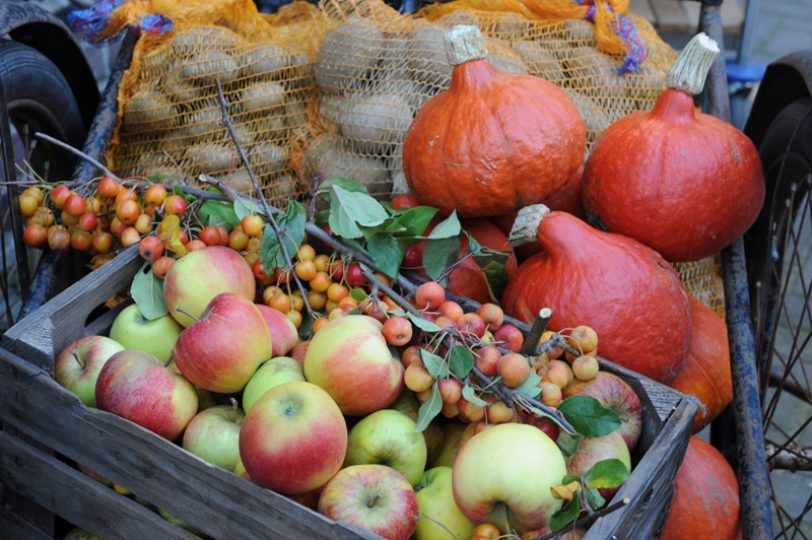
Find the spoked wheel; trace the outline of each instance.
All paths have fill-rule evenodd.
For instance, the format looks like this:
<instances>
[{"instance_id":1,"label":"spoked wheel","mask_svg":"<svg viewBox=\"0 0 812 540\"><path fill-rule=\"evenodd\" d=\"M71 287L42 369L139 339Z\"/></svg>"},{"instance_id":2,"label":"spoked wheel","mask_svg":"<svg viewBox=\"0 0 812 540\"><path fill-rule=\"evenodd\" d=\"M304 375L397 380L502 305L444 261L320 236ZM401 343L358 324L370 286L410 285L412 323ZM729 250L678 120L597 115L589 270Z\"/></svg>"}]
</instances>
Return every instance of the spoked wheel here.
<instances>
[{"instance_id":1,"label":"spoked wheel","mask_svg":"<svg viewBox=\"0 0 812 540\"><path fill-rule=\"evenodd\" d=\"M785 107L770 125L759 148L767 179L767 200L758 221L746 238L756 338L756 355L761 377L762 414L774 513L773 522L775 539L812 539L812 391L812 196L812 99L802 99Z\"/></svg>"},{"instance_id":2,"label":"spoked wheel","mask_svg":"<svg viewBox=\"0 0 812 540\"><path fill-rule=\"evenodd\" d=\"M55 148L42 143L33 137L39 131L80 147L84 136L84 128L78 106L69 85L56 66L33 48L12 41L0 42L0 77L8 118L10 145L12 149L17 182L34 179L49 181L69 179L74 159ZM0 219L3 229L0 245L2 257L2 275L0 279L2 302L0 309L0 329L8 328L18 317L32 275L40 260L42 251L26 248L21 241L20 234L23 224L17 205L18 184L4 185L0 188Z\"/></svg>"}]
</instances>

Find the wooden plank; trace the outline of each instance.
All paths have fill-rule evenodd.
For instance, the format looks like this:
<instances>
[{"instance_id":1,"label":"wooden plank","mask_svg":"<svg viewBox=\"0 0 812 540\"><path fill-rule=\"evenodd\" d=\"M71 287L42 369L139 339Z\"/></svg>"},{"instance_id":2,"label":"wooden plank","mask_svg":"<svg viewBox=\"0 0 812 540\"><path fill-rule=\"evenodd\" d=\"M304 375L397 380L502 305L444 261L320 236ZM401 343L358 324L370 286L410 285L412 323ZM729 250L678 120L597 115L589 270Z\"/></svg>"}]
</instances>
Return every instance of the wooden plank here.
<instances>
[{"instance_id":1,"label":"wooden plank","mask_svg":"<svg viewBox=\"0 0 812 540\"><path fill-rule=\"evenodd\" d=\"M0 419L71 459L90 468L186 521L210 536L232 540L263 538L286 538L373 539L378 536L342 523L337 523L278 494L261 488L225 470L209 465L181 448L130 422L105 412L84 407L76 397L63 389L43 370L5 351L0 350Z\"/></svg>"},{"instance_id":2,"label":"wooden plank","mask_svg":"<svg viewBox=\"0 0 812 540\"><path fill-rule=\"evenodd\" d=\"M628 12L643 18L649 21L653 24L657 21L654 13L648 0L630 0Z\"/></svg>"},{"instance_id":3,"label":"wooden plank","mask_svg":"<svg viewBox=\"0 0 812 540\"><path fill-rule=\"evenodd\" d=\"M53 540L53 536L48 535L44 533L31 524L24 520L1 505L0 506L0 527L1 537L6 540Z\"/></svg>"},{"instance_id":4,"label":"wooden plank","mask_svg":"<svg viewBox=\"0 0 812 540\"><path fill-rule=\"evenodd\" d=\"M659 31L687 31L687 17L681 2L673 0L652 0L651 5L656 17L656 26Z\"/></svg>"},{"instance_id":5,"label":"wooden plank","mask_svg":"<svg viewBox=\"0 0 812 540\"><path fill-rule=\"evenodd\" d=\"M87 316L108 298L121 289L127 289L134 274L143 263L138 254L137 245L128 248L113 260L72 285L36 311L13 326L3 335L2 346L24 357L41 368L51 369L52 359L58 352L72 341L82 336Z\"/></svg>"},{"instance_id":6,"label":"wooden plank","mask_svg":"<svg viewBox=\"0 0 812 540\"><path fill-rule=\"evenodd\" d=\"M162 538L178 540L194 540L196 536L172 524L143 506L96 481L6 432L0 432L0 474L8 487L44 506L85 530L106 538Z\"/></svg>"}]
</instances>

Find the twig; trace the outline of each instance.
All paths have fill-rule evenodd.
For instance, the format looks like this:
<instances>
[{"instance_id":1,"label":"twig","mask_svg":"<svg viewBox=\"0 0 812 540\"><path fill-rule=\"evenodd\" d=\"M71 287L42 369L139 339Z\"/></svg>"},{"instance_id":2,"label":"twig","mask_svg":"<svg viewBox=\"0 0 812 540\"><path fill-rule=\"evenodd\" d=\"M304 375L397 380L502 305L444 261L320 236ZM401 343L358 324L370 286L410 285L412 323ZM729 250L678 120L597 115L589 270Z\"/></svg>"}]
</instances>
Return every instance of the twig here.
<instances>
[{"instance_id":1,"label":"twig","mask_svg":"<svg viewBox=\"0 0 812 540\"><path fill-rule=\"evenodd\" d=\"M375 287L391 298L402 308L413 315L422 318L422 313L418 310L404 298L381 280L377 278L372 271L367 268L365 264L361 264L361 268L366 279Z\"/></svg>"},{"instance_id":2,"label":"twig","mask_svg":"<svg viewBox=\"0 0 812 540\"><path fill-rule=\"evenodd\" d=\"M534 355L540 338L546 329L547 325L552 317L553 312L552 309L544 307L540 310L521 347L520 352L525 355Z\"/></svg>"},{"instance_id":3,"label":"twig","mask_svg":"<svg viewBox=\"0 0 812 540\"><path fill-rule=\"evenodd\" d=\"M40 132L35 132L34 137L48 142L57 146L87 161L102 171L105 175L110 176L120 181L121 179L96 159L81 151L59 140Z\"/></svg>"},{"instance_id":4,"label":"twig","mask_svg":"<svg viewBox=\"0 0 812 540\"><path fill-rule=\"evenodd\" d=\"M215 82L222 118L222 122L235 146L243 165L247 172L261 204L262 209L278 240L281 252L298 288L302 294L303 303L311 319L315 319L316 315L307 298L307 291L295 271L291 257L288 252L284 234L277 222L255 174L250 164L244 149L237 138L228 110L228 104L225 99L220 80L216 77Z\"/></svg>"},{"instance_id":5,"label":"twig","mask_svg":"<svg viewBox=\"0 0 812 540\"><path fill-rule=\"evenodd\" d=\"M631 501L627 496L620 501L609 505L601 509L591 513L575 521L572 525L572 527L589 527L594 521L630 504ZM566 528L556 532L532 538L532 540L553 540L558 538L567 532L568 526Z\"/></svg>"}]
</instances>

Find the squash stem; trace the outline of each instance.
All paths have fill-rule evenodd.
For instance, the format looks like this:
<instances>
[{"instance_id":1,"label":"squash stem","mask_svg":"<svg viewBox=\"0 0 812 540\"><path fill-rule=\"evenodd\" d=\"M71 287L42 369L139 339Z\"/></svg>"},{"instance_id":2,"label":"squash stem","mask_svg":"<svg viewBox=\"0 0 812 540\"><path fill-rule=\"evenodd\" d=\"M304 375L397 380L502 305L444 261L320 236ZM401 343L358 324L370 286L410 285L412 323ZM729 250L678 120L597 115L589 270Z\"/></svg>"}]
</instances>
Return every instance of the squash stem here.
<instances>
[{"instance_id":1,"label":"squash stem","mask_svg":"<svg viewBox=\"0 0 812 540\"><path fill-rule=\"evenodd\" d=\"M710 68L720 51L717 43L703 32L701 32L692 38L680 54L667 76L667 87L684 91L691 95L698 95L703 89Z\"/></svg>"}]
</instances>

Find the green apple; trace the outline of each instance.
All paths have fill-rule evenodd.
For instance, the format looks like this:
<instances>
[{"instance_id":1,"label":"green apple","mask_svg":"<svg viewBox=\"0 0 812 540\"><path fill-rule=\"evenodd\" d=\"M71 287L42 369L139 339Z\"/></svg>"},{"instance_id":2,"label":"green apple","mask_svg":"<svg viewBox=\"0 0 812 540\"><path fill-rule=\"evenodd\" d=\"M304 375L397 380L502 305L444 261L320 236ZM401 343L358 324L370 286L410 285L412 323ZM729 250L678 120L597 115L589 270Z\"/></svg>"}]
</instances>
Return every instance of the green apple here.
<instances>
[{"instance_id":1,"label":"green apple","mask_svg":"<svg viewBox=\"0 0 812 540\"><path fill-rule=\"evenodd\" d=\"M110 338L118 342L128 349L138 350L150 353L160 360L164 364L168 362L171 356L175 343L183 328L168 314L153 320L146 319L140 311L136 304L132 304L121 311L114 321L110 333Z\"/></svg>"},{"instance_id":2,"label":"green apple","mask_svg":"<svg viewBox=\"0 0 812 540\"><path fill-rule=\"evenodd\" d=\"M446 466L451 467L458 452L461 444L461 438L468 425L457 422L451 422L445 425L443 443L435 459L428 463L430 467Z\"/></svg>"},{"instance_id":3,"label":"green apple","mask_svg":"<svg viewBox=\"0 0 812 540\"><path fill-rule=\"evenodd\" d=\"M96 407L96 383L101 371L110 358L116 354L125 350L124 346L112 339L102 336L86 336L72 343L63 349L54 361L54 377L58 383L78 396L83 403L90 407Z\"/></svg>"},{"instance_id":4,"label":"green apple","mask_svg":"<svg viewBox=\"0 0 812 540\"><path fill-rule=\"evenodd\" d=\"M230 471L234 469L240 459L239 448L239 437L240 425L245 415L243 411L236 408L236 400L233 406L221 405L208 408L197 414L189 423L184 432L182 444L184 448L207 462Z\"/></svg>"},{"instance_id":5,"label":"green apple","mask_svg":"<svg viewBox=\"0 0 812 540\"><path fill-rule=\"evenodd\" d=\"M427 454L425 441L421 433L416 430L416 423L404 413L389 409L385 409L372 413L361 420L350 430L344 465L379 464L388 466L398 471L414 486L418 483L425 469Z\"/></svg>"},{"instance_id":6,"label":"green apple","mask_svg":"<svg viewBox=\"0 0 812 540\"><path fill-rule=\"evenodd\" d=\"M283 383L295 381L305 381L301 364L293 358L281 356L267 361L259 367L249 380L245 387L243 394L242 401L243 408L247 413L258 399L268 390Z\"/></svg>"},{"instance_id":7,"label":"green apple","mask_svg":"<svg viewBox=\"0 0 812 540\"><path fill-rule=\"evenodd\" d=\"M444 439L445 435L438 422L432 421L422 433L426 443L427 449L427 463L431 462L438 457L443 447ZM404 389L395 401L389 408L402 412L416 422L418 418L419 403L413 392L407 388Z\"/></svg>"},{"instance_id":8,"label":"green apple","mask_svg":"<svg viewBox=\"0 0 812 540\"><path fill-rule=\"evenodd\" d=\"M419 512L419 516L414 536L415 540L445 540L468 539L472 536L474 525L458 508L455 501L452 486L452 467L442 466L427 470L415 488Z\"/></svg>"}]
</instances>

